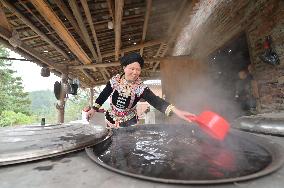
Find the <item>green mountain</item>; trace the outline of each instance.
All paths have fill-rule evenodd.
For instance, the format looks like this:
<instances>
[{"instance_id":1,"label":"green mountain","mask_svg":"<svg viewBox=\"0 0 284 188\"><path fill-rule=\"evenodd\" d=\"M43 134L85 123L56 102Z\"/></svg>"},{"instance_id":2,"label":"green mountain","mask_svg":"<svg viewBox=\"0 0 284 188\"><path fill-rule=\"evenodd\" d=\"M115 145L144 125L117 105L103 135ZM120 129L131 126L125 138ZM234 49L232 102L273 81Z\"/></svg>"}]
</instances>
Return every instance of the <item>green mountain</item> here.
<instances>
[{"instance_id":1,"label":"green mountain","mask_svg":"<svg viewBox=\"0 0 284 188\"><path fill-rule=\"evenodd\" d=\"M46 118L46 122L49 123L53 123L57 122L57 115L56 108L55 106L57 101L54 95L53 91L49 90L44 90L40 91L37 91L29 92L29 97L31 101L30 109L31 115L32 113L35 117L36 116L38 122L42 121L41 120L41 118Z\"/></svg>"}]
</instances>

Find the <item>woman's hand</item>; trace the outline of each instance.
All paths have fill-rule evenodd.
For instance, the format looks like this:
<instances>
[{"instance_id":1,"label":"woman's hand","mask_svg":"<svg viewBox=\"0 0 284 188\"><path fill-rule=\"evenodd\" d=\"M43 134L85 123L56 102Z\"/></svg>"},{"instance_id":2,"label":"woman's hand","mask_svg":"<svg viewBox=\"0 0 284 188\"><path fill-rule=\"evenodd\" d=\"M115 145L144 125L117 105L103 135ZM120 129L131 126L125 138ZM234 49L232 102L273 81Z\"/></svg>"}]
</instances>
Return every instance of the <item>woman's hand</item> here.
<instances>
[{"instance_id":1,"label":"woman's hand","mask_svg":"<svg viewBox=\"0 0 284 188\"><path fill-rule=\"evenodd\" d=\"M91 121L90 120L94 115L96 111L92 108L86 113L86 117L87 121Z\"/></svg>"},{"instance_id":2,"label":"woman's hand","mask_svg":"<svg viewBox=\"0 0 284 188\"><path fill-rule=\"evenodd\" d=\"M175 107L174 106L173 111L179 118L186 120L184 121L192 122L192 121L189 117L195 118L197 116L194 114L190 113L186 111L181 110Z\"/></svg>"}]
</instances>

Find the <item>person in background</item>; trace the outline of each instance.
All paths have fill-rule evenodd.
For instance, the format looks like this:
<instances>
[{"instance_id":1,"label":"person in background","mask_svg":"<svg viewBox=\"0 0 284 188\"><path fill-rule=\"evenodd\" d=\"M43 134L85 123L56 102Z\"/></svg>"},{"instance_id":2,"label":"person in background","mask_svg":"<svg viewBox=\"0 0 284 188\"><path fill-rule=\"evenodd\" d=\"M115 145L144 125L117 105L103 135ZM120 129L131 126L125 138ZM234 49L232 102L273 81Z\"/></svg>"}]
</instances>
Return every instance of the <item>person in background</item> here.
<instances>
[{"instance_id":1,"label":"person in background","mask_svg":"<svg viewBox=\"0 0 284 188\"><path fill-rule=\"evenodd\" d=\"M143 58L139 54L135 53L131 53L124 56L120 59L121 65L123 69L123 74L118 74L112 77L107 83L105 87L96 100L94 106L87 112L86 117L88 121L99 109L106 100L110 97L111 99L111 109L105 113L107 126L113 128L126 127L135 125L138 123L138 119L136 107L137 102L141 99L145 100L151 105L161 112L168 116L172 114L176 115L180 118L190 122L187 116L196 116L189 112L179 109L172 104L157 96L144 84L140 78L141 70L143 68L144 62Z\"/></svg>"},{"instance_id":2,"label":"person in background","mask_svg":"<svg viewBox=\"0 0 284 188\"><path fill-rule=\"evenodd\" d=\"M251 113L255 113L256 107L256 102L255 95L253 92L253 81L254 83L253 77L251 73L251 65L250 65L245 69L240 71L238 74L239 79L236 84L235 97L240 104L242 111L243 109L246 113L246 115L250 115Z\"/></svg>"}]
</instances>

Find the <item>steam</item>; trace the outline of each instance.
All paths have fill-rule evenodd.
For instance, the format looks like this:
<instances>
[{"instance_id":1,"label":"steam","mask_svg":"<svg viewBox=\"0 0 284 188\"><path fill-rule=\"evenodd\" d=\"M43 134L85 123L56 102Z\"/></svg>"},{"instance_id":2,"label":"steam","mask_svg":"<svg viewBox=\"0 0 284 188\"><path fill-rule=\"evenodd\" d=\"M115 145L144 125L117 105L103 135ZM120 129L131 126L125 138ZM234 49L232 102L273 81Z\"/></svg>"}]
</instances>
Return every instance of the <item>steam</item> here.
<instances>
[{"instance_id":1,"label":"steam","mask_svg":"<svg viewBox=\"0 0 284 188\"><path fill-rule=\"evenodd\" d=\"M188 16L187 20L191 21L187 24L185 26L182 30L181 34L178 37L173 52L173 56L176 56L188 54L193 49L195 45L194 40L200 32L201 28L201 27L205 22L212 14L215 9L221 4L222 4L224 0L214 0L208 1L202 0L197 4L198 8L195 14L191 15L188 15Z\"/></svg>"}]
</instances>

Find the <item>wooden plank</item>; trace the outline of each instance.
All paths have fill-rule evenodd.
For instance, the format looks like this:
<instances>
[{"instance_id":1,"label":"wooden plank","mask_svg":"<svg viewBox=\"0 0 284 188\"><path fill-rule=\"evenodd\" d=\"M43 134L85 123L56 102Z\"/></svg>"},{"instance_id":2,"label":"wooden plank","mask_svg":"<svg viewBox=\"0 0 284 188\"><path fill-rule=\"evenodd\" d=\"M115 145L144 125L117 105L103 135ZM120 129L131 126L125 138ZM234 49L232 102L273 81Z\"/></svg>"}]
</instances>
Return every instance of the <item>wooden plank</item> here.
<instances>
[{"instance_id":1,"label":"wooden plank","mask_svg":"<svg viewBox=\"0 0 284 188\"><path fill-rule=\"evenodd\" d=\"M123 12L124 0L115 0L115 32L115 60L118 60L120 52L121 44L121 25L123 14Z\"/></svg>"},{"instance_id":2,"label":"wooden plank","mask_svg":"<svg viewBox=\"0 0 284 188\"><path fill-rule=\"evenodd\" d=\"M145 41L148 25L149 19L151 11L152 5L152 0L147 0L147 6L145 15L143 29L142 38L141 42L143 43ZM143 48L144 50L143 46L140 50L140 55L143 56Z\"/></svg>"},{"instance_id":3,"label":"wooden plank","mask_svg":"<svg viewBox=\"0 0 284 188\"><path fill-rule=\"evenodd\" d=\"M76 1L69 1L69 4L71 8L76 19L80 29L81 29L83 36L87 43L87 45L93 56L96 60L97 61L98 61L98 57L93 45L91 41L91 39L88 33L87 28L86 28L81 14L77 3Z\"/></svg>"},{"instance_id":4,"label":"wooden plank","mask_svg":"<svg viewBox=\"0 0 284 188\"><path fill-rule=\"evenodd\" d=\"M91 60L84 51L74 38L68 31L64 25L55 13L44 0L33 0L31 2L37 10L56 32L63 41L69 48L77 57L84 64L90 64Z\"/></svg>"},{"instance_id":5,"label":"wooden plank","mask_svg":"<svg viewBox=\"0 0 284 188\"><path fill-rule=\"evenodd\" d=\"M97 50L97 51L99 62L102 62L102 58L100 50L99 43L96 32L94 26L90 11L86 0L81 0L81 3L83 7L85 14L91 30L93 37L94 38Z\"/></svg>"}]
</instances>

